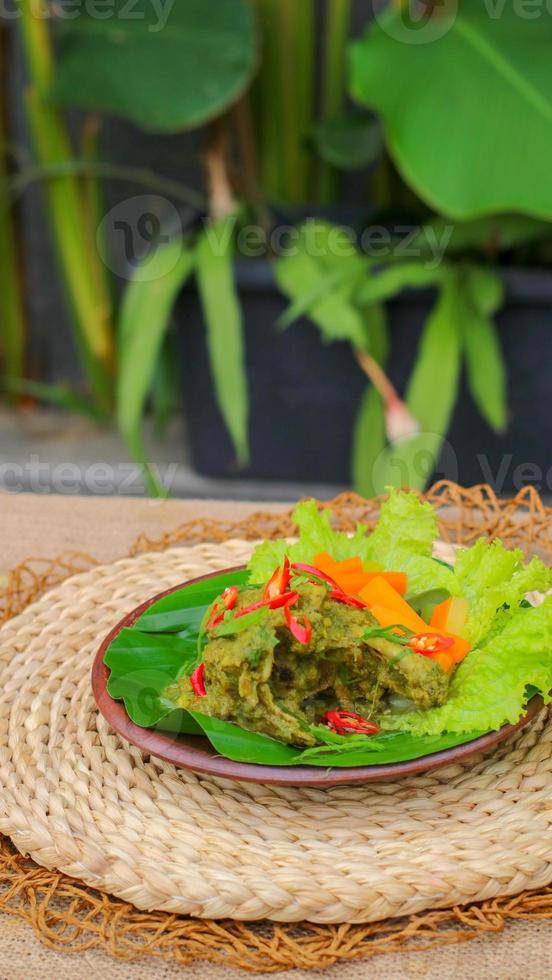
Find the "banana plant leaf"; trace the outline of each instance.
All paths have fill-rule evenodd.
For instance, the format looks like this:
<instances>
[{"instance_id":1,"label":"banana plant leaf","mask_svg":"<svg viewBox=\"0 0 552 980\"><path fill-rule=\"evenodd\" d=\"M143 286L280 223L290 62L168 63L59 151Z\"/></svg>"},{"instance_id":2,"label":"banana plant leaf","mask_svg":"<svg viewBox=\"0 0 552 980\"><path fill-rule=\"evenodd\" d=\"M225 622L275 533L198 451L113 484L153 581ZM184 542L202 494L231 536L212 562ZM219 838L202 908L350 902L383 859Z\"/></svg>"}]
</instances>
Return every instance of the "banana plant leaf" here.
<instances>
[{"instance_id":1,"label":"banana plant leaf","mask_svg":"<svg viewBox=\"0 0 552 980\"><path fill-rule=\"evenodd\" d=\"M386 764L418 758L477 738L482 732L433 736L415 736L405 732L383 733L375 737L332 737L330 743L303 750L282 743L268 736L248 731L232 723L199 713L178 708L167 692L183 677L189 676L201 660L201 624L210 605L229 584L243 585L249 576L246 570L238 570L216 576L184 587L159 600L147 609L132 627L123 629L112 642L105 656L105 662L111 671L107 689L112 698L123 701L129 717L138 726L180 734L204 735L219 754L234 761L279 766L312 765L327 768Z\"/></svg>"}]
</instances>

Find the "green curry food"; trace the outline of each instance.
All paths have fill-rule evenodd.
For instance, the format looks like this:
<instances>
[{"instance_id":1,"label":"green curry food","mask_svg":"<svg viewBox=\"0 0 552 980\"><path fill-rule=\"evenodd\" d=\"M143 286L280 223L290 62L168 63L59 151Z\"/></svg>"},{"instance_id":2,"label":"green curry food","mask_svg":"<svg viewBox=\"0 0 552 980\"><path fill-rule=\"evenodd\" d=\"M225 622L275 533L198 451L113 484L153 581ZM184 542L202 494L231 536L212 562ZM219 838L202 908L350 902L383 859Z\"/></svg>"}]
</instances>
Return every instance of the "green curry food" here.
<instances>
[{"instance_id":1,"label":"green curry food","mask_svg":"<svg viewBox=\"0 0 552 980\"><path fill-rule=\"evenodd\" d=\"M295 638L286 618L286 605L277 608L263 607L248 615L256 620L238 631L219 636L214 626L202 654L204 696L197 697L187 676L181 680L178 693L178 704L298 746L314 746L318 740L312 728L322 722L329 711L348 711L376 721L390 709L390 697L397 694L413 708L423 709L443 704L447 696L449 676L436 662L382 636L363 638L378 624L367 609L356 608L336 600L323 583L304 581L294 582L294 622L308 622L310 629L307 643ZM217 628L224 634L226 623L240 623L240 612L263 603L264 590L246 588L240 593L230 614Z\"/></svg>"},{"instance_id":2,"label":"green curry food","mask_svg":"<svg viewBox=\"0 0 552 980\"><path fill-rule=\"evenodd\" d=\"M527 593L552 591L552 572L537 556L528 561L519 549L506 549L499 540L480 539L471 547L458 550L453 568L432 558L438 527L434 509L411 493L392 492L382 506L379 521L371 533L360 523L352 534L333 530L329 513L309 500L296 508L297 541L266 541L255 549L247 569L191 584L155 602L132 626L118 633L105 655L111 697L123 698L130 718L141 726L206 735L217 752L238 761L270 764L349 766L401 761L457 744L520 719L529 698L538 691L548 703L552 686L552 595L533 608L526 600Z\"/></svg>"}]
</instances>

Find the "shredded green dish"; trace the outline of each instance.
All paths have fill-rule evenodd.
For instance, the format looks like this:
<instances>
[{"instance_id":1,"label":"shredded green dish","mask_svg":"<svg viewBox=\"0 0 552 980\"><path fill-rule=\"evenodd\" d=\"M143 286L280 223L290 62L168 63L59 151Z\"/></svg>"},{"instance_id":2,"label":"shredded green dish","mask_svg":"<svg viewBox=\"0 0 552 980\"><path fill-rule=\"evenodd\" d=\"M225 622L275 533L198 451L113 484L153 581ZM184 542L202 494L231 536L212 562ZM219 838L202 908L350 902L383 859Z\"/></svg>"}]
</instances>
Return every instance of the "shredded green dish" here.
<instances>
[{"instance_id":1,"label":"shredded green dish","mask_svg":"<svg viewBox=\"0 0 552 980\"><path fill-rule=\"evenodd\" d=\"M233 760L278 765L356 766L403 761L456 745L520 719L529 697L539 692L547 702L552 685L552 596L533 609L524 598L527 592L552 589L552 571L536 557L525 563L522 551L505 549L500 541L479 540L472 548L459 550L454 568L432 557L439 528L432 506L410 493L393 492L382 506L380 519L372 535L360 524L352 536L332 530L329 511L320 511L313 500L299 504L294 514L299 540L291 546L285 540L265 542L255 550L246 572L228 574L186 587L154 604L131 629L123 630L109 648L105 661L111 671L108 689L113 698L123 698L129 716L139 725L206 735L218 752ZM408 637L394 641L392 628L382 628L369 612L332 602L318 582L291 583L298 594L293 606L246 611L261 600L268 580L287 555L292 563L310 563L324 551L338 561L358 558L407 575L409 600L414 606L442 600L445 595L468 601L469 612L461 633L472 649L445 680L437 664L411 651ZM339 693L338 708L361 707L364 718L375 718L381 731L373 735L338 732L319 723L330 691ZM223 592L236 586L235 594L214 628L205 631ZM357 650L368 643L372 656L359 672ZM201 695L204 680L211 697Z\"/></svg>"}]
</instances>

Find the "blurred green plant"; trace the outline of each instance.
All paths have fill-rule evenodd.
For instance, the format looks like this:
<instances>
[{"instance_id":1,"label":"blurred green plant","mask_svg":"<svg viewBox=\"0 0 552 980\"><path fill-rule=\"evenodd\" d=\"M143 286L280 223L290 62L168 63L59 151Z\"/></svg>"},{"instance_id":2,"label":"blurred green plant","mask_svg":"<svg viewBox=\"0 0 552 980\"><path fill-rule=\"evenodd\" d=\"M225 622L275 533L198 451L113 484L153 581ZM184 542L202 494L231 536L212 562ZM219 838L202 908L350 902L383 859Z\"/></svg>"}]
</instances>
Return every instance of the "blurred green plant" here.
<instances>
[{"instance_id":1,"label":"blurred green plant","mask_svg":"<svg viewBox=\"0 0 552 980\"><path fill-rule=\"evenodd\" d=\"M480 0L443 1L427 29L426 43L410 43L405 38L404 15L395 4L370 27L364 39L352 46L352 91L355 98L380 114L388 150L409 186L435 210L462 221L493 213L516 211L552 219L552 191L547 163L552 153L552 74L547 53L552 42L552 23L549 17L524 17L512 2L503 4L494 17Z\"/></svg>"},{"instance_id":2,"label":"blurred green plant","mask_svg":"<svg viewBox=\"0 0 552 980\"><path fill-rule=\"evenodd\" d=\"M460 371L465 367L470 391L485 421L498 432L507 426L506 372L494 318L504 298L497 268L501 255L549 239L552 202L546 167L551 148L552 78L548 55L552 29L547 19L518 18L508 2L495 18L476 0L444 1L429 10L424 44L408 35L402 2L390 3L353 46L347 68L352 0L191 0L173 5L162 24L152 3L138 0L138 17L122 18L126 0L113 0L113 18L98 20L84 6L77 17L48 26L24 0L21 24L29 68L28 114L36 145L36 162L10 178L13 193L42 178L50 207L51 226L95 412L108 415L115 400L117 421L134 457L146 463L140 425L149 400L159 421L165 419L171 406L167 336L174 304L183 284L194 274L202 305L215 393L240 465L248 459L248 394L242 318L233 267L238 229L253 218L267 230L272 226L271 206L303 212L339 202L342 171L363 170L376 224L413 221L421 227L409 246L419 251L415 260L401 259L393 248L381 259L334 247L340 229L318 222L302 227L296 254L274 261L276 279L291 303L279 326L286 327L305 315L317 325L325 341L348 340L369 380L355 427L352 472L354 486L368 495L405 479L421 488L431 474L454 409ZM101 180L109 177L134 180L174 199L197 202L207 224L149 252L126 288L119 309L112 313L110 283L93 241L101 210ZM119 115L150 131L169 132L205 126L206 207L199 196L159 175L101 160L95 118L88 115L78 153L70 141L60 107ZM422 333L418 354L402 401L386 374L390 350L385 303L405 289L435 289L437 299ZM447 253L435 269L433 245L448 233ZM327 248L310 248L308 235L321 234Z\"/></svg>"},{"instance_id":3,"label":"blurred green plant","mask_svg":"<svg viewBox=\"0 0 552 980\"><path fill-rule=\"evenodd\" d=\"M465 363L470 390L483 416L495 431L503 431L507 416L505 368L493 316L503 302L502 280L496 272L467 262L455 263L445 260L436 269L428 269L423 261L376 260L359 254L345 231L339 248L327 240L336 233L332 225L311 222L301 230L297 253L279 261L277 270L279 286L292 302L281 322L286 328L305 314L317 325L326 341L348 340L371 380L360 406L353 442L352 470L354 486L367 497L384 491L386 486L407 483L421 489L430 478L456 402L461 365ZM436 288L438 298L421 336L417 358L405 394L406 411L399 420L404 431L396 433L397 395L392 386L374 369L373 361L383 369L390 351L384 302L408 288Z\"/></svg>"},{"instance_id":4,"label":"blurred green plant","mask_svg":"<svg viewBox=\"0 0 552 980\"><path fill-rule=\"evenodd\" d=\"M25 324L20 258L15 226L7 184L9 173L9 133L7 123L7 66L5 56L5 30L0 27L0 317L3 326L1 352L3 370L6 374L21 377L24 369Z\"/></svg>"},{"instance_id":5,"label":"blurred green plant","mask_svg":"<svg viewBox=\"0 0 552 980\"><path fill-rule=\"evenodd\" d=\"M46 194L51 232L57 254L61 278L73 316L74 333L82 365L97 407L107 415L111 411L115 371L114 338L110 298L105 269L94 246L93 230L86 221L82 189L74 176L67 175L46 183ZM56 165L69 161L73 155L65 121L49 100L54 74L54 60L51 39L47 24L49 9L45 0L25 0L21 5L21 27L29 76L29 85L25 93L26 112L38 162L43 166Z\"/></svg>"}]
</instances>

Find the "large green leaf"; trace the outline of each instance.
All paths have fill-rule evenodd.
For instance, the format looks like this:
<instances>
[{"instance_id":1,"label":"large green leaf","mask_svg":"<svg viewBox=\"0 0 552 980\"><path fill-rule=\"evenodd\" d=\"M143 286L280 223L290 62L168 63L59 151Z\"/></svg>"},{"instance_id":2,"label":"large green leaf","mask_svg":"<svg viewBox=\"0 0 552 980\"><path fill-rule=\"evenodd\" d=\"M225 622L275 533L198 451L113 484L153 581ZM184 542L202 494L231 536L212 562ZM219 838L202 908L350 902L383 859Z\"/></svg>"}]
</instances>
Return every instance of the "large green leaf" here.
<instances>
[{"instance_id":1,"label":"large green leaf","mask_svg":"<svg viewBox=\"0 0 552 980\"><path fill-rule=\"evenodd\" d=\"M387 733L376 740L365 738L360 746L357 739L355 747L347 751L346 738L342 741L340 749L335 745L319 746L314 749L301 751L263 735L246 731L233 724L193 712L187 712L201 729L216 750L225 757L239 762L269 765L312 765L325 768L345 768L357 766L386 764L413 759L469 741L483 733L477 732L461 735L413 736L408 733Z\"/></svg>"},{"instance_id":2,"label":"large green leaf","mask_svg":"<svg viewBox=\"0 0 552 980\"><path fill-rule=\"evenodd\" d=\"M412 736L401 732L386 733L380 737L361 739L327 735L328 744L302 751L261 734L245 730L234 724L196 712L179 709L169 698L172 685L181 678L189 675L198 663L198 638L199 626L209 605L231 581L241 586L246 581L247 572L220 575L173 592L150 607L131 628L124 629L112 642L104 659L110 670L108 692L113 698L123 700L129 717L139 726L186 734L204 734L219 754L235 761L268 765L313 765L326 768L381 764L416 758L469 740L480 734Z\"/></svg>"},{"instance_id":3,"label":"large green leaf","mask_svg":"<svg viewBox=\"0 0 552 980\"><path fill-rule=\"evenodd\" d=\"M465 314L462 325L468 384L473 398L483 416L491 427L499 433L505 430L507 422L507 390L506 367L497 328L491 317L502 301L503 291L501 280L493 272L475 267L466 269L466 291L464 299Z\"/></svg>"},{"instance_id":4,"label":"large green leaf","mask_svg":"<svg viewBox=\"0 0 552 980\"><path fill-rule=\"evenodd\" d=\"M429 318L421 338L417 359L407 390L406 400L408 406L423 430L442 436L447 432L456 400L460 369L461 332L458 311L458 301L462 286L456 273L450 271L436 305Z\"/></svg>"},{"instance_id":5,"label":"large green leaf","mask_svg":"<svg viewBox=\"0 0 552 980\"><path fill-rule=\"evenodd\" d=\"M155 4L148 0L111 0L110 9L97 16L93 5L83 4L77 16L69 20L60 18L57 66L51 97L60 104L98 110L125 117L142 126L157 130L174 130L197 126L221 113L241 95L250 80L256 63L257 41L251 4L245 0L182 0Z\"/></svg>"},{"instance_id":6,"label":"large green leaf","mask_svg":"<svg viewBox=\"0 0 552 980\"><path fill-rule=\"evenodd\" d=\"M363 395L355 423L353 434L351 465L352 484L355 490L369 499L378 493L373 482L374 469L377 461L386 446L385 410L382 396L373 385L368 385ZM373 326L370 335L370 353L381 366L385 367L389 351L390 342L388 326L385 317L377 330Z\"/></svg>"},{"instance_id":7,"label":"large green leaf","mask_svg":"<svg viewBox=\"0 0 552 980\"><path fill-rule=\"evenodd\" d=\"M351 461L351 477L354 490L369 499L378 494L378 488L374 482L374 471L379 458L386 448L385 408L382 396L373 385L368 385L362 397L355 422L353 434Z\"/></svg>"},{"instance_id":8,"label":"large green leaf","mask_svg":"<svg viewBox=\"0 0 552 980\"><path fill-rule=\"evenodd\" d=\"M147 466L141 431L141 423L147 398L152 386L159 355L175 301L182 286L193 268L194 256L181 239L176 239L167 245L153 250L140 267L140 275L129 283L124 293L118 327L119 345L119 366L117 400L117 419L119 427L134 458Z\"/></svg>"},{"instance_id":9,"label":"large green leaf","mask_svg":"<svg viewBox=\"0 0 552 980\"><path fill-rule=\"evenodd\" d=\"M158 634L144 633L135 628L122 630L112 643L104 659L111 672L108 684L108 691L112 698L124 700L128 714L135 723L143 727L154 727L171 714L177 707L167 702L163 692L185 672L190 673L197 666L198 656L196 637L191 643L190 638L182 638L177 634Z\"/></svg>"},{"instance_id":10,"label":"large green leaf","mask_svg":"<svg viewBox=\"0 0 552 980\"><path fill-rule=\"evenodd\" d=\"M234 275L234 251L232 234L235 223L235 216L229 216L204 231L199 240L196 251L197 261L197 280L206 324L208 349L216 397L234 446L238 462L243 465L248 461L248 419L249 411L248 386L245 359L245 344L241 308Z\"/></svg>"},{"instance_id":11,"label":"large green leaf","mask_svg":"<svg viewBox=\"0 0 552 980\"><path fill-rule=\"evenodd\" d=\"M245 570L216 575L212 580L203 580L171 593L158 601L141 615L135 626L143 632L152 633L160 632L165 633L179 632L181 634L196 630L199 616L228 585L242 585L248 580L248 574Z\"/></svg>"},{"instance_id":12,"label":"large green leaf","mask_svg":"<svg viewBox=\"0 0 552 980\"><path fill-rule=\"evenodd\" d=\"M455 270L448 270L438 300L424 328L415 365L406 392L406 404L420 426L419 434L404 438L387 447L373 462L372 479L375 492L381 493L389 486L422 489L427 485L436 467L443 440L449 426L456 401L461 363L462 313L462 285L460 273Z\"/></svg>"},{"instance_id":13,"label":"large green leaf","mask_svg":"<svg viewBox=\"0 0 552 980\"><path fill-rule=\"evenodd\" d=\"M437 210L462 220L494 212L516 211L547 218L552 217L552 187L547 166L552 154L552 76L549 53L552 41L552 22L549 16L521 16L513 0L505 0L498 17L482 0L464 0L459 4L438 5L429 25L417 30L407 28L402 4L396 4L371 26L366 37L352 48L352 92L357 99L381 113L387 144L399 169L416 192Z\"/></svg>"}]
</instances>

